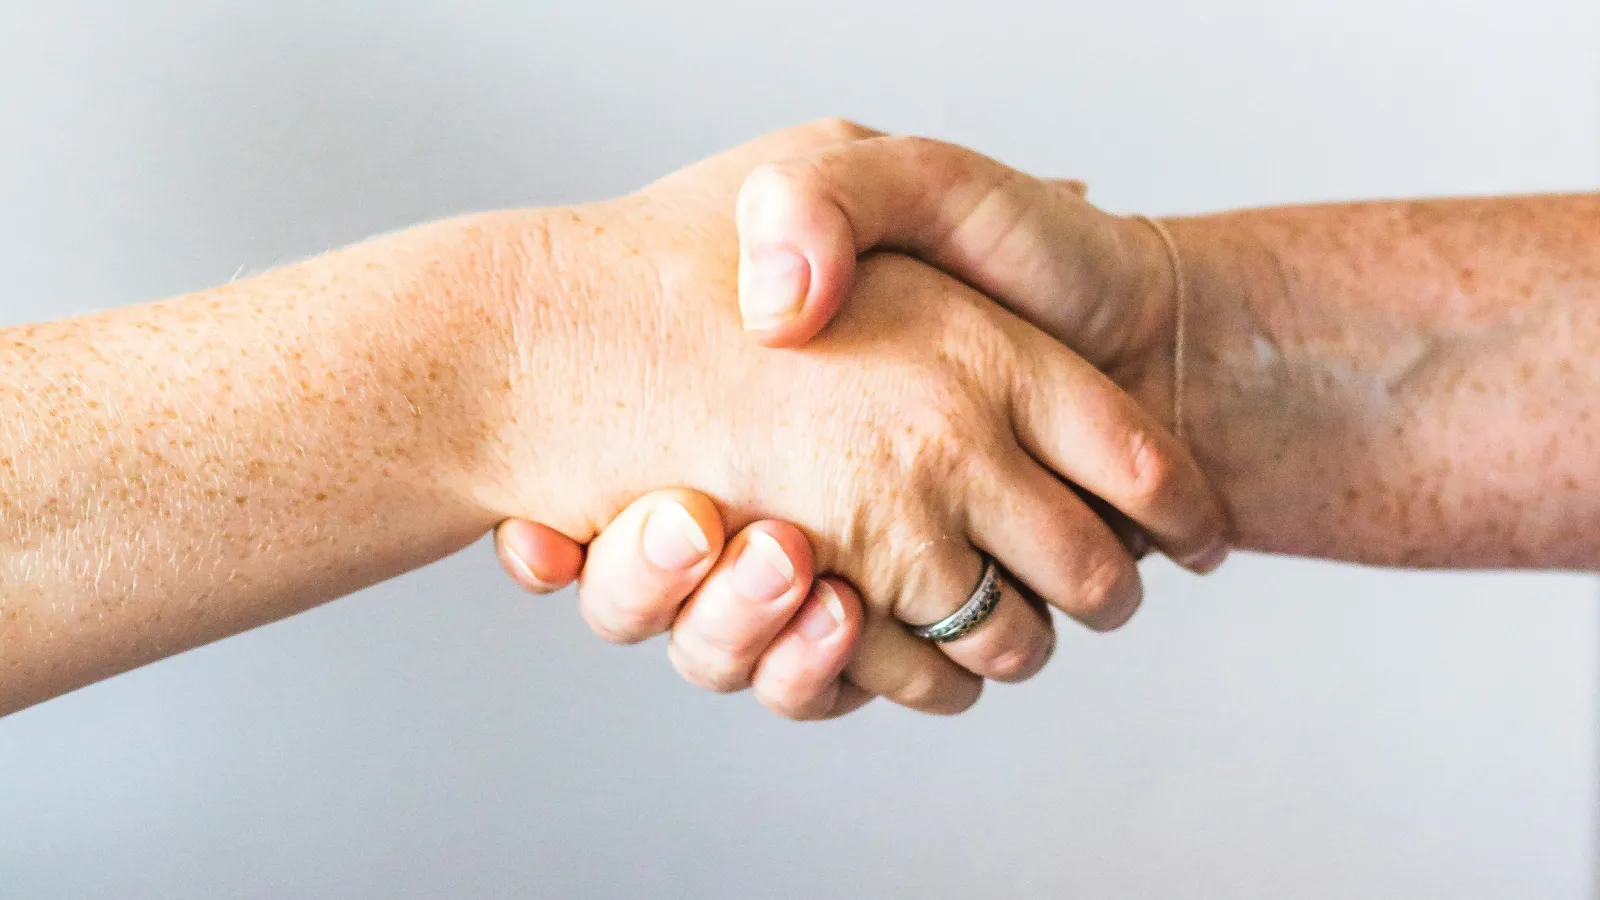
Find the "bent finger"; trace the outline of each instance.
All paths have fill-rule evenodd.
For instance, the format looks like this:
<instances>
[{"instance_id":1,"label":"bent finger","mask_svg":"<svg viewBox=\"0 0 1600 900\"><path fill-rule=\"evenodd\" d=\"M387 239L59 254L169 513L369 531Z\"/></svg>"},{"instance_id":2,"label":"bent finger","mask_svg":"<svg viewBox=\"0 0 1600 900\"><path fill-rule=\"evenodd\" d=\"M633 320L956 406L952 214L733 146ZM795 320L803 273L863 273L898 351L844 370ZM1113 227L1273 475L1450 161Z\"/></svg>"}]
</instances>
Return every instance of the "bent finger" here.
<instances>
[{"instance_id":1,"label":"bent finger","mask_svg":"<svg viewBox=\"0 0 1600 900\"><path fill-rule=\"evenodd\" d=\"M508 575L525 590L538 594L548 594L566 587L575 581L579 575L584 561L584 548L574 540L542 524L522 519L507 519L496 527L494 539L497 558Z\"/></svg>"},{"instance_id":2,"label":"bent finger","mask_svg":"<svg viewBox=\"0 0 1600 900\"><path fill-rule=\"evenodd\" d=\"M850 586L839 579L818 579L808 599L758 660L752 681L754 692L763 705L792 720L813 720L837 716L864 703L871 695L840 677L861 633L863 614L860 598Z\"/></svg>"},{"instance_id":3,"label":"bent finger","mask_svg":"<svg viewBox=\"0 0 1600 900\"><path fill-rule=\"evenodd\" d=\"M730 542L722 558L687 601L673 626L669 655L676 669L693 684L722 693L742 690L750 685L751 674L761 656L812 591L813 568L811 548L804 534L795 526L779 521L760 521L746 528Z\"/></svg>"},{"instance_id":4,"label":"bent finger","mask_svg":"<svg viewBox=\"0 0 1600 900\"><path fill-rule=\"evenodd\" d=\"M724 543L722 519L710 498L685 488L655 491L629 505L592 541L579 584L579 610L592 629L609 641L632 644L664 632L676 618L683 601L703 579L719 557Z\"/></svg>"},{"instance_id":5,"label":"bent finger","mask_svg":"<svg viewBox=\"0 0 1600 900\"><path fill-rule=\"evenodd\" d=\"M1026 377L1018 378L1012 395L1017 440L1036 459L1063 478L1096 495L1140 525L1162 550L1183 566L1202 573L1216 568L1228 554L1227 517L1221 501L1186 446L1117 385L1079 356L1025 323L1010 319L1005 324L1034 357Z\"/></svg>"},{"instance_id":6,"label":"bent finger","mask_svg":"<svg viewBox=\"0 0 1600 900\"><path fill-rule=\"evenodd\" d=\"M1052 294L1060 280L1044 276L1059 255L1052 227L1062 218L1051 214L1062 197L1082 200L1082 182L1045 182L964 147L921 137L887 136L843 144L761 167L747 176L738 197L737 220L741 246L739 278L740 302L746 328L768 346L797 346L809 340L828 323L849 295L857 255L873 247L905 252L941 268L1001 302L1028 311L1060 300Z\"/></svg>"}]
</instances>

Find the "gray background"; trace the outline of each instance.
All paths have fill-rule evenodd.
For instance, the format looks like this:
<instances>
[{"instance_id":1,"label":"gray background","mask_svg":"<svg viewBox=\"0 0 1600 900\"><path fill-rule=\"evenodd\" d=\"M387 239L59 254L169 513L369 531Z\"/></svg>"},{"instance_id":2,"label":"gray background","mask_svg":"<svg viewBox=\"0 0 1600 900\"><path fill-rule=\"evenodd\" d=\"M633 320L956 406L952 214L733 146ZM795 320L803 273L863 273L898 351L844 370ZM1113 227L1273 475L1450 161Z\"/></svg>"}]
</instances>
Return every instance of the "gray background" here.
<instances>
[{"instance_id":1,"label":"gray background","mask_svg":"<svg viewBox=\"0 0 1600 900\"><path fill-rule=\"evenodd\" d=\"M767 716L750 698L705 696L676 680L659 645L611 649L585 631L569 597L518 597L483 547L354 597L0 720L0 898L723 897L1579 898L1593 895L1597 823L1597 606L1584 577L1402 574L1244 557L1204 582L1151 563L1149 605L1127 630L1104 638L1067 631L1055 664L1027 686L995 689L965 718L933 721L879 705L836 724L797 726ZM758 132L828 113L966 142L1024 168L1089 180L1094 198L1115 209L1169 212L1313 199L1595 187L1600 164L1600 9L1592 0L1207 0L920 2L238 3L0 3L0 319L12 323L161 297L428 217L469 209L610 196ZM959 771L953 791L929 788Z\"/></svg>"}]
</instances>

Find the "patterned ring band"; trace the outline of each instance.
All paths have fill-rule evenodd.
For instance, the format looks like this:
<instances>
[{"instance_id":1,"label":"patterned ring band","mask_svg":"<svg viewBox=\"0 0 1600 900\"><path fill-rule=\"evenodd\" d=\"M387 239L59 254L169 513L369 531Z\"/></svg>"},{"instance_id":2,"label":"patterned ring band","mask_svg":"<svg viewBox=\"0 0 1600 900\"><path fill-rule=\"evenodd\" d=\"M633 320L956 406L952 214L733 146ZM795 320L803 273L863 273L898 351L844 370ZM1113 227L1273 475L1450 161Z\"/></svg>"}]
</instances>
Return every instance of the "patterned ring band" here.
<instances>
[{"instance_id":1,"label":"patterned ring band","mask_svg":"<svg viewBox=\"0 0 1600 900\"><path fill-rule=\"evenodd\" d=\"M930 640L936 643L947 643L957 640L978 627L989 617L999 602L1002 590L999 568L991 556L983 555L984 568L979 582L963 605L944 619L929 625L907 627L914 636Z\"/></svg>"}]
</instances>

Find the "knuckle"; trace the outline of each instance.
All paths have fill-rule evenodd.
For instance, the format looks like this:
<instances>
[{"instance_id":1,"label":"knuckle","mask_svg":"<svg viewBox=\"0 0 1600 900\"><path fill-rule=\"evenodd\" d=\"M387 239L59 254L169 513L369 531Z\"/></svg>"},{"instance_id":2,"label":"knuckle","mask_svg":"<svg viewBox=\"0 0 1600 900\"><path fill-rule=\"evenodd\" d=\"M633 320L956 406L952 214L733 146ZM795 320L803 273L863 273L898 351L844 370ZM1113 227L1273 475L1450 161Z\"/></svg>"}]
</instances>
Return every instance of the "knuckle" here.
<instances>
[{"instance_id":1,"label":"knuckle","mask_svg":"<svg viewBox=\"0 0 1600 900\"><path fill-rule=\"evenodd\" d=\"M714 646L697 635L675 635L674 644L678 652L674 660L682 674L701 687L717 693L734 693L748 688L751 682L750 667L731 651Z\"/></svg>"},{"instance_id":2,"label":"knuckle","mask_svg":"<svg viewBox=\"0 0 1600 900\"><path fill-rule=\"evenodd\" d=\"M811 121L800 127L805 132L816 139L835 143L862 140L876 135L875 131L861 124L842 117L823 117Z\"/></svg>"},{"instance_id":3,"label":"knuckle","mask_svg":"<svg viewBox=\"0 0 1600 900\"><path fill-rule=\"evenodd\" d=\"M804 158L790 158L779 161L765 163L750 172L746 179L746 193L755 196L765 196L805 189L812 186L817 179L815 165Z\"/></svg>"},{"instance_id":4,"label":"knuckle","mask_svg":"<svg viewBox=\"0 0 1600 900\"><path fill-rule=\"evenodd\" d=\"M793 157L779 161L766 163L750 172L740 190L736 203L736 215L743 227L756 229L755 235L760 236L761 232L781 226L797 207L805 207L812 203L827 202L830 186L815 161L805 157Z\"/></svg>"},{"instance_id":5,"label":"knuckle","mask_svg":"<svg viewBox=\"0 0 1600 900\"><path fill-rule=\"evenodd\" d=\"M628 607L606 598L598 596L593 592L580 592L580 609L584 619L595 633L609 642L619 644L635 644L660 634L665 631L674 610L657 608L653 606Z\"/></svg>"},{"instance_id":6,"label":"knuckle","mask_svg":"<svg viewBox=\"0 0 1600 900\"><path fill-rule=\"evenodd\" d=\"M1043 646L1035 642L1011 647L997 653L984 669L987 677L1000 682L1013 683L1024 681L1036 674L1043 666L1047 656Z\"/></svg>"},{"instance_id":7,"label":"knuckle","mask_svg":"<svg viewBox=\"0 0 1600 900\"><path fill-rule=\"evenodd\" d=\"M767 708L781 717L794 721L807 721L816 719L820 714L816 709L815 696L807 694L792 683L769 684L760 682L756 687L756 698Z\"/></svg>"},{"instance_id":8,"label":"knuckle","mask_svg":"<svg viewBox=\"0 0 1600 900\"><path fill-rule=\"evenodd\" d=\"M716 693L727 694L739 692L751 686L748 673L731 661L723 660L703 665L702 673L709 689Z\"/></svg>"},{"instance_id":9,"label":"knuckle","mask_svg":"<svg viewBox=\"0 0 1600 900\"><path fill-rule=\"evenodd\" d=\"M1126 474L1130 499L1133 503L1146 507L1158 504L1170 498L1178 479L1179 465L1175 452L1169 449L1148 432L1137 428L1129 438L1129 450Z\"/></svg>"},{"instance_id":10,"label":"knuckle","mask_svg":"<svg viewBox=\"0 0 1600 900\"><path fill-rule=\"evenodd\" d=\"M953 715L966 711L976 702L981 691L981 681L974 680L970 686L965 679L949 677L934 667L920 667L906 675L894 697L896 701L907 707L928 713L940 715Z\"/></svg>"},{"instance_id":11,"label":"knuckle","mask_svg":"<svg viewBox=\"0 0 1600 900\"><path fill-rule=\"evenodd\" d=\"M983 683L980 679L974 682L970 688L963 686L951 692L949 703L942 708L933 711L940 715L958 715L969 711L978 701L981 696Z\"/></svg>"},{"instance_id":12,"label":"knuckle","mask_svg":"<svg viewBox=\"0 0 1600 900\"><path fill-rule=\"evenodd\" d=\"M1031 182L1031 177L999 165L969 149L946 141L924 136L907 135L889 138L894 144L896 155L915 171L924 185L926 198L947 198L959 187L965 185L987 185L988 189L973 196L986 197L998 192L1009 196L1015 193L1015 189ZM967 210L977 208L976 203Z\"/></svg>"},{"instance_id":13,"label":"knuckle","mask_svg":"<svg viewBox=\"0 0 1600 900\"><path fill-rule=\"evenodd\" d=\"M645 638L627 632L597 616L585 613L584 617L591 630L600 637L610 643L621 645L629 645L638 643Z\"/></svg>"},{"instance_id":14,"label":"knuckle","mask_svg":"<svg viewBox=\"0 0 1600 900\"><path fill-rule=\"evenodd\" d=\"M791 707L764 701L764 705L771 711L783 718L795 722L803 722L812 720L816 716L808 715L806 710L796 707Z\"/></svg>"},{"instance_id":15,"label":"knuckle","mask_svg":"<svg viewBox=\"0 0 1600 900\"><path fill-rule=\"evenodd\" d=\"M952 156L951 152L955 147L947 142L925 136L915 135L906 135L893 138L897 148L904 157L923 167L930 167Z\"/></svg>"},{"instance_id":16,"label":"knuckle","mask_svg":"<svg viewBox=\"0 0 1600 900\"><path fill-rule=\"evenodd\" d=\"M1075 599L1075 616L1089 628L1108 632L1126 622L1136 608L1142 595L1142 588L1137 571L1128 561L1120 558L1108 558L1093 566L1083 581Z\"/></svg>"},{"instance_id":17,"label":"knuckle","mask_svg":"<svg viewBox=\"0 0 1600 900\"><path fill-rule=\"evenodd\" d=\"M982 430L978 424L979 417L968 403L958 401L954 392L939 391L930 397L906 405L907 419L901 456L904 467L948 485L953 478L984 475L989 461L986 455L972 452L979 443Z\"/></svg>"},{"instance_id":18,"label":"knuckle","mask_svg":"<svg viewBox=\"0 0 1600 900\"><path fill-rule=\"evenodd\" d=\"M671 654L672 664L681 677L696 687L716 693L725 694L737 692L743 686L737 686L726 674L707 666L705 662L682 653L674 647L677 652Z\"/></svg>"},{"instance_id":19,"label":"knuckle","mask_svg":"<svg viewBox=\"0 0 1600 900\"><path fill-rule=\"evenodd\" d=\"M904 705L914 709L934 712L945 698L945 681L934 672L924 669L920 669L907 675L895 692L895 699Z\"/></svg>"}]
</instances>

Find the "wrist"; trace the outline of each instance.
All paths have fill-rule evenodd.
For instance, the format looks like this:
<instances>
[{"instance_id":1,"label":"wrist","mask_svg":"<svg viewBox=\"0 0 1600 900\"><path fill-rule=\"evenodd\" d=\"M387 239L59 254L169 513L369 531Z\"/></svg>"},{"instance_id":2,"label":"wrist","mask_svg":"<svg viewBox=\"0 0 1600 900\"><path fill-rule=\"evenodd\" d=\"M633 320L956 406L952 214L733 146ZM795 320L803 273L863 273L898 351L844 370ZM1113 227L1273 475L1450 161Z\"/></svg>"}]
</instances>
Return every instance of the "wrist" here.
<instances>
[{"instance_id":1,"label":"wrist","mask_svg":"<svg viewBox=\"0 0 1600 900\"><path fill-rule=\"evenodd\" d=\"M1135 219L1122 220L1140 249L1142 279L1133 295L1139 316L1125 361L1111 376L1167 427L1175 425L1181 395L1182 437L1219 489L1226 489L1226 477L1238 467L1236 441L1228 437L1230 430L1250 425L1236 421L1238 410L1229 390L1240 377L1251 377L1237 365L1264 350L1253 338L1260 330L1254 319L1256 308L1281 308L1282 279L1275 257L1243 228L1231 227L1224 216L1165 218L1159 223L1174 244L1170 251L1155 227ZM1179 359L1179 324L1181 320L1183 350Z\"/></svg>"},{"instance_id":2,"label":"wrist","mask_svg":"<svg viewBox=\"0 0 1600 900\"><path fill-rule=\"evenodd\" d=\"M1125 305L1130 311L1127 337L1106 370L1108 375L1167 427L1174 427L1178 379L1185 375L1176 368L1180 282L1186 302L1192 301L1184 259L1188 256L1169 222L1154 223L1137 216L1116 218L1120 244L1128 249L1126 271L1119 289L1122 296L1111 301ZM1170 252L1158 228L1165 228L1177 246L1175 256Z\"/></svg>"},{"instance_id":3,"label":"wrist","mask_svg":"<svg viewBox=\"0 0 1600 900\"><path fill-rule=\"evenodd\" d=\"M641 435L656 432L658 377L663 368L652 343L663 338L640 324L671 319L662 311L661 277L652 255L641 251L648 242L633 232L629 213L615 202L582 206L497 212L475 217L488 262L482 284L490 310L483 314L488 333L481 339L496 360L482 386L482 417L471 440L474 460L467 486L474 503L501 519L510 516L535 520L581 542L588 540L639 491Z\"/></svg>"},{"instance_id":4,"label":"wrist","mask_svg":"<svg viewBox=\"0 0 1600 900\"><path fill-rule=\"evenodd\" d=\"M1263 383L1279 378L1280 338L1260 320L1271 311L1286 309L1283 273L1277 257L1240 218L1224 215L1165 219L1161 221L1176 247L1176 264L1162 260L1163 278L1152 278L1153 295L1145 302L1157 309L1141 371L1124 386L1160 420L1172 424L1175 392L1182 393L1182 438L1219 494L1237 526L1260 504L1260 485L1281 452L1278 412L1245 397L1256 395ZM1173 275L1182 280L1183 353L1181 370L1175 365L1179 295ZM1160 237L1145 224L1160 253ZM1243 533L1244 546L1251 546L1252 536Z\"/></svg>"},{"instance_id":5,"label":"wrist","mask_svg":"<svg viewBox=\"0 0 1600 900\"><path fill-rule=\"evenodd\" d=\"M477 530L486 530L503 516L504 434L518 420L511 379L519 358L518 340L525 327L516 305L528 294L540 291L526 273L541 270L530 258L528 248L539 248L530 214L488 213L461 216L417 226L354 247L364 280L388 285L385 318L360 324L365 349L353 355L378 393L376 435L409 416L412 420L411 433L403 448L385 453L380 443L376 453L385 460L384 471L413 478L434 505L452 507Z\"/></svg>"}]
</instances>

